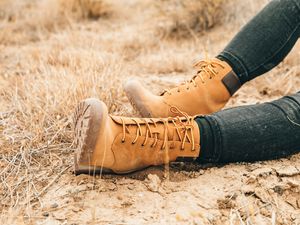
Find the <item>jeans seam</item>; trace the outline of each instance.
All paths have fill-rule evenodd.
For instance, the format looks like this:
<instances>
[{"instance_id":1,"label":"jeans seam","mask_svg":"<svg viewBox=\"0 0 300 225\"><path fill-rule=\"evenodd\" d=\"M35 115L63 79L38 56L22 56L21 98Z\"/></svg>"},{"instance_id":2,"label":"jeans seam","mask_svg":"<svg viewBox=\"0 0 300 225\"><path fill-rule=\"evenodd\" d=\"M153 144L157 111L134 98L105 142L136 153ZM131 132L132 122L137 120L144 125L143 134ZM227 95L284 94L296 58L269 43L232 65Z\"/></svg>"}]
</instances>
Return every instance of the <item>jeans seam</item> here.
<instances>
[{"instance_id":1,"label":"jeans seam","mask_svg":"<svg viewBox=\"0 0 300 225\"><path fill-rule=\"evenodd\" d=\"M265 63L271 59L281 51L286 45L292 37L295 32L296 32L299 27L300 23L298 23L294 30L293 30L288 38L274 54L271 55L273 56L268 57L266 60L265 59L263 63L253 69L249 69L249 72L250 74L256 70L260 67L264 65L265 65Z\"/></svg>"},{"instance_id":2,"label":"jeans seam","mask_svg":"<svg viewBox=\"0 0 300 225\"><path fill-rule=\"evenodd\" d=\"M206 118L209 120L211 120L215 129L216 133L215 143L213 157L212 156L213 160L211 161L215 162L218 162L220 158L221 154L221 145L223 141L222 140L221 132L217 119L212 116L207 116ZM216 148L220 149L218 150L220 151L215 151Z\"/></svg>"}]
</instances>

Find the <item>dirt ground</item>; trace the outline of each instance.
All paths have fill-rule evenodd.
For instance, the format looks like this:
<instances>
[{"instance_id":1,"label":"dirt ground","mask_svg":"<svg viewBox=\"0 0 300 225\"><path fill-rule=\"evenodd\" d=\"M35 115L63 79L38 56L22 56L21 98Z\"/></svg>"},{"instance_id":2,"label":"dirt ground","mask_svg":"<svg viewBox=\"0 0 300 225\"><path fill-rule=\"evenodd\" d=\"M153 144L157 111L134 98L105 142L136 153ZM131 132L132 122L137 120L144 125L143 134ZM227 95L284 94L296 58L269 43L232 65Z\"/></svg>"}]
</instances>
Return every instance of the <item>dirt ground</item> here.
<instances>
[{"instance_id":1,"label":"dirt ground","mask_svg":"<svg viewBox=\"0 0 300 225\"><path fill-rule=\"evenodd\" d=\"M136 115L122 91L122 84L131 77L136 77L156 93L191 78L194 72L192 66L197 60L217 54L248 19L263 6L266 1L254 0L237 1L229 5L221 24L200 33L191 31L188 37L172 38L167 36L173 31L166 29L173 20L168 16L165 1L109 1L108 5L101 5L101 11L81 11L74 16L64 13L69 8L63 8L63 14L56 1L43 0L37 5L25 0L15 2L0 0L0 213L0 224L179 224L300 224L300 153L285 159L263 162L222 165L200 165L193 163L174 163L169 166L153 167L129 175L74 176L73 171L73 143L71 121L73 109L79 101L87 97L97 97L104 101L113 115ZM269 101L300 90L300 47L299 43L282 64L267 74L248 83L234 95L226 107L253 104Z\"/></svg>"}]
</instances>

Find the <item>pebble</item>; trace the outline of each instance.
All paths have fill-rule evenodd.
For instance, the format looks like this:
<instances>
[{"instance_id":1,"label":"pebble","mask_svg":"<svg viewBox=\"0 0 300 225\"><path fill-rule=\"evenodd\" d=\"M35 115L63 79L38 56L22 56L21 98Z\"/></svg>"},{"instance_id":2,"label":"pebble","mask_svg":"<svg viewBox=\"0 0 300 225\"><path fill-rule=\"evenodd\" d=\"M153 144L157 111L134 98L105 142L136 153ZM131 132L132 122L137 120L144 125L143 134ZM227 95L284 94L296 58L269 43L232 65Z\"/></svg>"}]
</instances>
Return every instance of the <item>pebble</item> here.
<instances>
[{"instance_id":1,"label":"pebble","mask_svg":"<svg viewBox=\"0 0 300 225\"><path fill-rule=\"evenodd\" d=\"M113 191L117 189L116 185L113 183L108 183L106 187L107 187L108 190Z\"/></svg>"},{"instance_id":2,"label":"pebble","mask_svg":"<svg viewBox=\"0 0 300 225\"><path fill-rule=\"evenodd\" d=\"M66 218L64 214L60 212L54 212L53 215L54 218L58 220L65 220Z\"/></svg>"},{"instance_id":3,"label":"pebble","mask_svg":"<svg viewBox=\"0 0 300 225\"><path fill-rule=\"evenodd\" d=\"M44 212L41 214L45 217L48 217L49 216L49 212Z\"/></svg>"},{"instance_id":4,"label":"pebble","mask_svg":"<svg viewBox=\"0 0 300 225\"><path fill-rule=\"evenodd\" d=\"M300 173L300 171L294 166L288 166L284 167L277 169L276 170L279 176L283 177L288 176L292 176L299 175Z\"/></svg>"},{"instance_id":5,"label":"pebble","mask_svg":"<svg viewBox=\"0 0 300 225\"><path fill-rule=\"evenodd\" d=\"M157 175L153 174L149 174L147 178L147 181L146 185L149 190L153 192L158 192L161 182L160 178Z\"/></svg>"},{"instance_id":6,"label":"pebble","mask_svg":"<svg viewBox=\"0 0 300 225\"><path fill-rule=\"evenodd\" d=\"M57 208L58 206L58 204L57 203L53 203L52 205L51 203L51 208Z\"/></svg>"},{"instance_id":7,"label":"pebble","mask_svg":"<svg viewBox=\"0 0 300 225\"><path fill-rule=\"evenodd\" d=\"M260 176L265 177L271 174L272 173L272 169L270 168L259 168L257 169L252 171L252 174L255 176Z\"/></svg>"},{"instance_id":8,"label":"pebble","mask_svg":"<svg viewBox=\"0 0 300 225\"><path fill-rule=\"evenodd\" d=\"M132 184L130 184L126 187L130 190L134 190L135 188L136 187Z\"/></svg>"}]
</instances>

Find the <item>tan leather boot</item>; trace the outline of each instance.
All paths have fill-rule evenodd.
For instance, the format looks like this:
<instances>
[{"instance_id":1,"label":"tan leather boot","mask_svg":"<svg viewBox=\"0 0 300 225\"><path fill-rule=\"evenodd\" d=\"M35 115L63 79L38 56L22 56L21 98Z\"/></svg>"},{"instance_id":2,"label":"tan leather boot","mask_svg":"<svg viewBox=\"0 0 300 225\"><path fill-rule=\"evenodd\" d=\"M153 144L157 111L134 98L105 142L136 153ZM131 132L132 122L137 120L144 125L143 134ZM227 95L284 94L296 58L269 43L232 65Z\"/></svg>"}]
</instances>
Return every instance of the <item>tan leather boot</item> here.
<instances>
[{"instance_id":1,"label":"tan leather boot","mask_svg":"<svg viewBox=\"0 0 300 225\"><path fill-rule=\"evenodd\" d=\"M137 80L131 80L126 83L124 89L132 105L143 117L156 117L161 118L171 116L175 116L170 109L172 106L176 106L180 110L192 116L202 114L208 114L221 110L228 101L231 96L238 90L241 85L237 76L227 63L218 59L214 59L207 61L201 61L194 65L198 70L197 74L190 81L170 90L165 91L159 96L153 94L142 86Z\"/></svg>"},{"instance_id":2,"label":"tan leather boot","mask_svg":"<svg viewBox=\"0 0 300 225\"><path fill-rule=\"evenodd\" d=\"M104 172L127 173L134 171L153 165L158 165L165 164L180 159L196 159L200 151L200 139L199 128L193 118L181 113L185 117L179 117L163 119L142 118L131 118L109 115L106 106L103 102L96 99L87 99L79 104L75 112L74 120L75 140L76 151L75 154L75 174L86 173L100 173ZM176 108L173 108L174 114L176 113ZM178 110L176 114L181 114Z\"/></svg>"}]
</instances>

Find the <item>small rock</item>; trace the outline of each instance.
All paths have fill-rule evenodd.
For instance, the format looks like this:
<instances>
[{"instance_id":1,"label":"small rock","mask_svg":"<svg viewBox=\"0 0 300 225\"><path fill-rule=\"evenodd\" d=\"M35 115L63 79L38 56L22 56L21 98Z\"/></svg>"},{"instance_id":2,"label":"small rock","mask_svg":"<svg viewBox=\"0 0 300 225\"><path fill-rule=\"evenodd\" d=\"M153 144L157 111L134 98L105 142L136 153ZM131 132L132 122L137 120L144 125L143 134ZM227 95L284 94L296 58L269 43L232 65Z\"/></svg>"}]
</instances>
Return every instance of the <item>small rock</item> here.
<instances>
[{"instance_id":1,"label":"small rock","mask_svg":"<svg viewBox=\"0 0 300 225\"><path fill-rule=\"evenodd\" d=\"M44 212L41 214L45 217L48 217L49 216L49 212Z\"/></svg>"},{"instance_id":2,"label":"small rock","mask_svg":"<svg viewBox=\"0 0 300 225\"><path fill-rule=\"evenodd\" d=\"M74 212L78 212L82 210L78 207L72 207L72 211Z\"/></svg>"},{"instance_id":3,"label":"small rock","mask_svg":"<svg viewBox=\"0 0 300 225\"><path fill-rule=\"evenodd\" d=\"M109 191L113 191L117 189L116 185L113 183L107 183L106 186Z\"/></svg>"},{"instance_id":4,"label":"small rock","mask_svg":"<svg viewBox=\"0 0 300 225\"><path fill-rule=\"evenodd\" d=\"M254 170L253 169L252 174L257 177L258 176L265 177L271 174L272 173L272 169L270 168L259 168Z\"/></svg>"},{"instance_id":5,"label":"small rock","mask_svg":"<svg viewBox=\"0 0 300 225\"><path fill-rule=\"evenodd\" d=\"M270 197L264 190L260 188L256 188L255 191L255 196L258 198L264 203L270 202Z\"/></svg>"},{"instance_id":6,"label":"small rock","mask_svg":"<svg viewBox=\"0 0 300 225\"><path fill-rule=\"evenodd\" d=\"M58 220L65 220L66 218L64 214L60 212L54 212L53 215L54 218Z\"/></svg>"},{"instance_id":7,"label":"small rock","mask_svg":"<svg viewBox=\"0 0 300 225\"><path fill-rule=\"evenodd\" d=\"M53 203L53 205L52 203L50 207L53 208L57 208L58 206L58 204L57 203Z\"/></svg>"},{"instance_id":8,"label":"small rock","mask_svg":"<svg viewBox=\"0 0 300 225\"><path fill-rule=\"evenodd\" d=\"M276 172L277 172L279 176L283 177L288 176L292 176L299 175L300 173L300 171L294 166L288 166L284 167L281 168L277 169L276 168Z\"/></svg>"},{"instance_id":9,"label":"small rock","mask_svg":"<svg viewBox=\"0 0 300 225\"><path fill-rule=\"evenodd\" d=\"M199 170L199 175L202 175L206 172L204 170Z\"/></svg>"},{"instance_id":10,"label":"small rock","mask_svg":"<svg viewBox=\"0 0 300 225\"><path fill-rule=\"evenodd\" d=\"M130 184L126 187L130 190L134 190L135 188L136 187L132 184Z\"/></svg>"},{"instance_id":11,"label":"small rock","mask_svg":"<svg viewBox=\"0 0 300 225\"><path fill-rule=\"evenodd\" d=\"M161 182L160 178L157 175L153 174L149 174L147 178L146 186L150 191L154 192L158 192Z\"/></svg>"}]
</instances>

